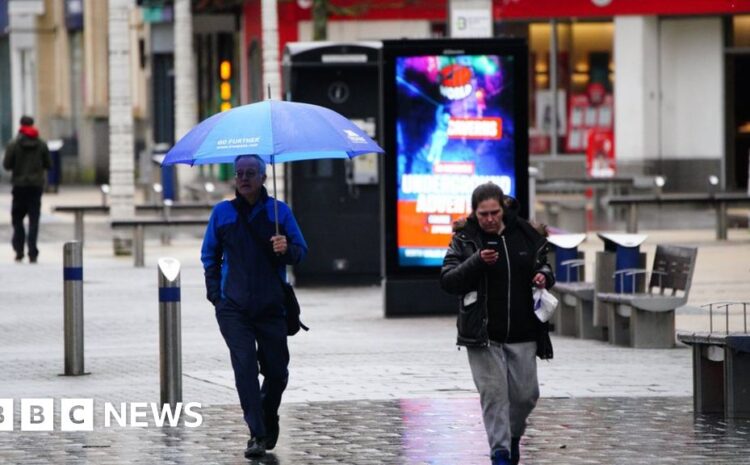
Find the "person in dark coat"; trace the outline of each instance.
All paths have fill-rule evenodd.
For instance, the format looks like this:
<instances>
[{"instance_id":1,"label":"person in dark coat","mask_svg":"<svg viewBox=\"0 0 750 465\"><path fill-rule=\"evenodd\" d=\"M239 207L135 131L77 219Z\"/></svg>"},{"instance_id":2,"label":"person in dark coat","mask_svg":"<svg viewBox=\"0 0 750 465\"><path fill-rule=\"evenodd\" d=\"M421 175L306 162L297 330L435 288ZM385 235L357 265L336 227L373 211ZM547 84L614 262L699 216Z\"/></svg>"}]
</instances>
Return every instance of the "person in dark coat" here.
<instances>
[{"instance_id":1,"label":"person in dark coat","mask_svg":"<svg viewBox=\"0 0 750 465\"><path fill-rule=\"evenodd\" d=\"M24 248L27 243L29 260L32 264L37 262L39 251L37 247L41 201L45 180L45 170L51 169L51 159L46 142L39 137L39 131L34 125L34 119L28 116L23 116L20 120L20 128L17 136L7 145L3 161L4 169L12 172L12 204L11 211L13 231L12 242L16 262L21 262L25 254ZM24 227L24 219L27 215L29 219L28 236Z\"/></svg>"},{"instance_id":2,"label":"person in dark coat","mask_svg":"<svg viewBox=\"0 0 750 465\"><path fill-rule=\"evenodd\" d=\"M241 406L251 437L244 452L247 458L260 457L275 447L279 434L279 420L278 411L282 396L287 384L289 356L282 280L286 281L286 266L300 263L307 251L307 245L290 208L282 202L278 202L278 218L280 230L276 235L274 220L274 199L269 196L263 184L266 179L266 165L258 155L239 156L235 161L237 195L233 201L223 201L216 205L211 214L202 246L201 259L203 263L208 300L214 305L219 328L229 349ZM264 384L259 384L259 366Z\"/></svg>"},{"instance_id":3,"label":"person in dark coat","mask_svg":"<svg viewBox=\"0 0 750 465\"><path fill-rule=\"evenodd\" d=\"M466 347L473 378L480 395L484 423L491 451L491 460L494 465L518 464L520 455L519 445L526 426L527 418L535 406L539 396L536 357L551 358L547 324L539 321L534 313L532 293L533 287L550 288L554 283L554 276L547 262L548 245L544 235L528 222L518 216L519 204L514 198L505 196L501 188L491 182L476 187L471 198L472 211L469 217L454 224L454 235L441 268L441 287L449 293L459 296L458 335L457 344Z\"/></svg>"}]
</instances>

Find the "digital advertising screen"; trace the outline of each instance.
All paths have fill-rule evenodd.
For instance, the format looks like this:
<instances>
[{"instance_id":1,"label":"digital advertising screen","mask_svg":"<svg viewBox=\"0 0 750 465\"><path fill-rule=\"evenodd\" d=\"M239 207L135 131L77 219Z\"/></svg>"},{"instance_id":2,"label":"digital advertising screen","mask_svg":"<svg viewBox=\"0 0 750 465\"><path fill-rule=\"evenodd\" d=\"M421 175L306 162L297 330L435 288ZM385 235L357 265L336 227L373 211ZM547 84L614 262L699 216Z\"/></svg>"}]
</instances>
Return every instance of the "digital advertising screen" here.
<instances>
[{"instance_id":1,"label":"digital advertising screen","mask_svg":"<svg viewBox=\"0 0 750 465\"><path fill-rule=\"evenodd\" d=\"M526 64L525 47L511 47L489 39L475 50L462 40L440 47L433 53L425 53L424 46L414 51L400 50L387 59L383 75L393 95L385 94L387 151L391 161L391 182L386 184L386 199L391 198L387 237L391 268L406 269L440 267L452 236L452 223L471 213L470 195L477 185L490 181L500 186L507 195L516 196L525 208L527 177Z\"/></svg>"}]
</instances>

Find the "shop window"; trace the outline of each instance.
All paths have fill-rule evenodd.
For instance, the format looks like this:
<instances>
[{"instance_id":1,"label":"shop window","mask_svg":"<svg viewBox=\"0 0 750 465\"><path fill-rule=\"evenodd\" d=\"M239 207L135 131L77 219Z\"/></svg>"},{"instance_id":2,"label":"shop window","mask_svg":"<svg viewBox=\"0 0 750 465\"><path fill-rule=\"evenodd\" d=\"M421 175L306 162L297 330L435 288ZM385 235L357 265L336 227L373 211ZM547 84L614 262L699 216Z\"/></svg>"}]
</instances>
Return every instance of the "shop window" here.
<instances>
[{"instance_id":1,"label":"shop window","mask_svg":"<svg viewBox=\"0 0 750 465\"><path fill-rule=\"evenodd\" d=\"M612 127L612 93L614 78L614 65L612 59L614 28L613 22L572 22L557 23L557 82L559 109L557 134L559 146L567 153L579 153L585 150L588 132L593 129L608 129ZM550 47L551 25L546 23L529 23L530 65L530 153L550 153L552 128L549 123L553 98L550 83ZM591 101L591 95L596 95L596 101ZM577 121L569 122L570 117L575 117Z\"/></svg>"},{"instance_id":2,"label":"shop window","mask_svg":"<svg viewBox=\"0 0 750 465\"><path fill-rule=\"evenodd\" d=\"M733 17L733 41L732 45L736 47L750 47L750 15L739 15Z\"/></svg>"}]
</instances>

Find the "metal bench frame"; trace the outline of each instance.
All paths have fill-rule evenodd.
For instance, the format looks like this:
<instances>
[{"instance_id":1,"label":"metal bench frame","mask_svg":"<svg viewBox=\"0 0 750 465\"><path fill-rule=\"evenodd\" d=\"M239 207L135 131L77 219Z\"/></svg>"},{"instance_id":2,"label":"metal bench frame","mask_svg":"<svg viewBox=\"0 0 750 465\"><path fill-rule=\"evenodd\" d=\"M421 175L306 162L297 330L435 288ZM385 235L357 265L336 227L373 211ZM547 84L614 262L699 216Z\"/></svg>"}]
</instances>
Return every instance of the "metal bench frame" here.
<instances>
[{"instance_id":1,"label":"metal bench frame","mask_svg":"<svg viewBox=\"0 0 750 465\"><path fill-rule=\"evenodd\" d=\"M208 224L208 218L173 218L169 219L157 218L140 218L142 219L120 220L112 221L110 226L114 229L121 228L131 228L133 231L133 245L134 267L145 267L145 227L152 227L197 226L204 226Z\"/></svg>"}]
</instances>

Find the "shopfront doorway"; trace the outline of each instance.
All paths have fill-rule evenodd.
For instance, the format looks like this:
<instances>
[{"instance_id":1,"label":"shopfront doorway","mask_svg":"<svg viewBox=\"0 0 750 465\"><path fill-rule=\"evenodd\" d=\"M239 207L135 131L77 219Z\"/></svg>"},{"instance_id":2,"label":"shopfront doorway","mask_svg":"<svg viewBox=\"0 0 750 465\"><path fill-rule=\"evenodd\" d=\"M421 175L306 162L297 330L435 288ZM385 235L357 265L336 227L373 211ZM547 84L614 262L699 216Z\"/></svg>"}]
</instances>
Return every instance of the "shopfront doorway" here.
<instances>
[{"instance_id":1,"label":"shopfront doorway","mask_svg":"<svg viewBox=\"0 0 750 465\"><path fill-rule=\"evenodd\" d=\"M731 147L728 153L733 153L733 163L729 164L728 180L731 188L747 190L748 186L748 162L750 158L750 88L747 84L750 80L750 54L736 54L732 59L734 69L730 71L731 75L734 96L730 101L730 118L734 123L729 126Z\"/></svg>"},{"instance_id":2,"label":"shopfront doorway","mask_svg":"<svg viewBox=\"0 0 750 465\"><path fill-rule=\"evenodd\" d=\"M748 190L748 185L750 150L750 88L748 84L750 80L750 15L739 15L727 19L726 23L729 31L726 58L726 117L727 145L726 150L727 156L726 171L727 189Z\"/></svg>"}]
</instances>

